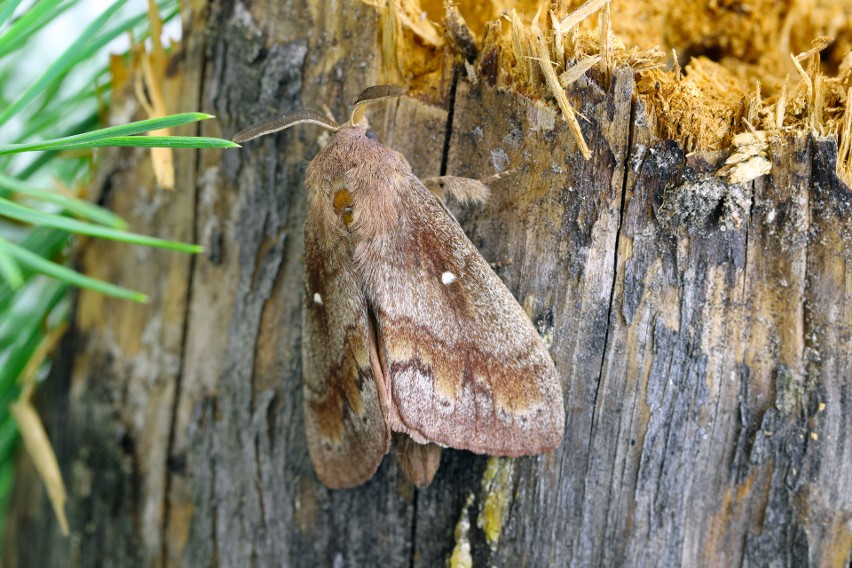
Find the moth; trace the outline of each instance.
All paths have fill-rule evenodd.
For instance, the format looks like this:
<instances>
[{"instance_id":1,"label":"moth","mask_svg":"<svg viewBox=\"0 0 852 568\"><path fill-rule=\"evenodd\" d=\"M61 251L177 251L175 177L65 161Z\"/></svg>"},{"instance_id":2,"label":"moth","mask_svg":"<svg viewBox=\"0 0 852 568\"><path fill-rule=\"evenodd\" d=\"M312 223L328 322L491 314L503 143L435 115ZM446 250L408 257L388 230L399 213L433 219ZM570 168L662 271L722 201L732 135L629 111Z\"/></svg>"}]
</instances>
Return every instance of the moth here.
<instances>
[{"instance_id":1,"label":"moth","mask_svg":"<svg viewBox=\"0 0 852 568\"><path fill-rule=\"evenodd\" d=\"M404 156L370 138L363 108L368 103L404 94L399 86L381 85L366 89L355 102L349 122L341 125L314 111L301 111L262 122L239 133L233 140L240 143L302 123L316 124L335 133L306 169L307 215L305 226L305 302L303 312L304 415L309 452L319 480L331 489L356 486L372 478L393 440L403 472L417 487L429 485L439 466L441 446L500 456L532 455L555 449L564 435L564 412L561 385L549 352L522 308L485 261L440 199L415 176ZM431 181L463 200L482 198L481 184L447 176Z\"/></svg>"}]
</instances>

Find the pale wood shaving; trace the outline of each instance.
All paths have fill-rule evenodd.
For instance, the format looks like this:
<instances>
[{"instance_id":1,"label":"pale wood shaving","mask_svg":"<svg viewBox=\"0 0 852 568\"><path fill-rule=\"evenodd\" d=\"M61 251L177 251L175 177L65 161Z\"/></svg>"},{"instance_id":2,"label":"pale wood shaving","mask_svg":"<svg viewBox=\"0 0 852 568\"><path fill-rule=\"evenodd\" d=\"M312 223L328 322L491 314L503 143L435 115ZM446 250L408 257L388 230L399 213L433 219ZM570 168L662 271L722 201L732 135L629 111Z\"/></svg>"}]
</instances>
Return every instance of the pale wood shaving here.
<instances>
[{"instance_id":1,"label":"pale wood shaving","mask_svg":"<svg viewBox=\"0 0 852 568\"><path fill-rule=\"evenodd\" d=\"M812 103L813 105L812 111L810 114L810 127L815 132L820 132L820 134L825 134L822 128L823 122L823 109L825 101L824 96L825 95L822 74L817 73L813 83L814 90Z\"/></svg>"},{"instance_id":2,"label":"pale wood shaving","mask_svg":"<svg viewBox=\"0 0 852 568\"><path fill-rule=\"evenodd\" d=\"M463 62L465 68L465 72L468 80L472 85L478 85L478 79L476 69L473 64L467 61Z\"/></svg>"},{"instance_id":3,"label":"pale wood shaving","mask_svg":"<svg viewBox=\"0 0 852 568\"><path fill-rule=\"evenodd\" d=\"M749 122L745 121L749 131L738 134L734 137L732 143L736 150L726 161L726 166L720 169L717 175L726 177L729 183L747 183L757 178L770 173L771 169L771 162L768 158L768 137L766 131L757 131Z\"/></svg>"},{"instance_id":4,"label":"pale wood shaving","mask_svg":"<svg viewBox=\"0 0 852 568\"><path fill-rule=\"evenodd\" d=\"M560 19L558 17L555 12L551 11L549 14L551 19L551 25L553 34L554 50L554 63L558 66L564 68L566 64L565 55L565 48L563 42L563 33Z\"/></svg>"},{"instance_id":5,"label":"pale wood shaving","mask_svg":"<svg viewBox=\"0 0 852 568\"><path fill-rule=\"evenodd\" d=\"M776 104L775 123L777 129L783 129L788 94L789 82L789 75L787 75L783 84L782 89Z\"/></svg>"},{"instance_id":6,"label":"pale wood shaving","mask_svg":"<svg viewBox=\"0 0 852 568\"><path fill-rule=\"evenodd\" d=\"M798 61L803 61L806 59L811 58L817 55L832 43L834 38L827 36L821 36L812 40L812 49L799 53L793 57Z\"/></svg>"},{"instance_id":7,"label":"pale wood shaving","mask_svg":"<svg viewBox=\"0 0 852 568\"><path fill-rule=\"evenodd\" d=\"M728 173L727 178L727 182L738 184L747 183L762 176L767 175L771 172L771 163L767 158L760 156L756 156L732 167Z\"/></svg>"},{"instance_id":8,"label":"pale wood shaving","mask_svg":"<svg viewBox=\"0 0 852 568\"><path fill-rule=\"evenodd\" d=\"M566 33L570 31L581 22L608 4L609 0L589 0L562 19L560 25L562 33Z\"/></svg>"},{"instance_id":9,"label":"pale wood shaving","mask_svg":"<svg viewBox=\"0 0 852 568\"><path fill-rule=\"evenodd\" d=\"M514 9L511 13L511 35L513 50L516 55L517 64L520 68L521 76L526 78L534 90L538 85L537 75L534 71L530 58L534 56L535 52L530 43L529 35L525 33L525 27L517 12Z\"/></svg>"},{"instance_id":10,"label":"pale wood shaving","mask_svg":"<svg viewBox=\"0 0 852 568\"><path fill-rule=\"evenodd\" d=\"M560 83L563 87L567 87L576 81L586 73L590 69L602 60L601 55L595 55L586 58L578 62L574 65L568 68L559 78Z\"/></svg>"},{"instance_id":11,"label":"pale wood shaving","mask_svg":"<svg viewBox=\"0 0 852 568\"><path fill-rule=\"evenodd\" d=\"M591 156L591 152L584 139L580 125L563 89L552 63L549 58L549 49L543 34L536 21L534 21L532 27L533 34L538 43L538 60L547 85L561 110L564 118L568 123L569 128L574 136L583 157L588 160Z\"/></svg>"},{"instance_id":12,"label":"pale wood shaving","mask_svg":"<svg viewBox=\"0 0 852 568\"><path fill-rule=\"evenodd\" d=\"M423 17L424 13L417 0L401 0L399 4L399 8L397 12L401 24L412 31L421 41L430 46L436 47L443 44L443 38L432 22L427 18Z\"/></svg>"},{"instance_id":13,"label":"pale wood shaving","mask_svg":"<svg viewBox=\"0 0 852 568\"><path fill-rule=\"evenodd\" d=\"M600 55L601 59L599 69L603 76L608 79L612 68L612 48L611 44L612 30L612 24L610 8L610 3L607 2L600 14Z\"/></svg>"},{"instance_id":14,"label":"pale wood shaving","mask_svg":"<svg viewBox=\"0 0 852 568\"><path fill-rule=\"evenodd\" d=\"M802 80L806 86L808 95L808 99L812 99L813 95L813 85L812 81L810 77L805 71L802 67L799 59L794 55L790 54L791 59Z\"/></svg>"},{"instance_id":15,"label":"pale wood shaving","mask_svg":"<svg viewBox=\"0 0 852 568\"><path fill-rule=\"evenodd\" d=\"M852 186L852 87L850 87L846 94L846 102L843 125L840 134L840 142L838 154L838 162L837 169L847 184Z\"/></svg>"}]
</instances>

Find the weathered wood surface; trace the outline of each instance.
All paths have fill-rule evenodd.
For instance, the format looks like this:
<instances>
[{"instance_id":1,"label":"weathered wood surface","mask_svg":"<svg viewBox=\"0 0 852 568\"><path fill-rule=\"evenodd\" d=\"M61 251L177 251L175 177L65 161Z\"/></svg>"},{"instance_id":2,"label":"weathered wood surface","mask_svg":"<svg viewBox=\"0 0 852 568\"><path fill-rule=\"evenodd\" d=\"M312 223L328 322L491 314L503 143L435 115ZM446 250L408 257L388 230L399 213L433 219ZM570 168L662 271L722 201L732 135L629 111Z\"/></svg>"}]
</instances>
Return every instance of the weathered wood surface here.
<instances>
[{"instance_id":1,"label":"weathered wood surface","mask_svg":"<svg viewBox=\"0 0 852 568\"><path fill-rule=\"evenodd\" d=\"M773 141L774 173L745 187L727 187L695 158L687 158L676 144L655 139L633 94L632 72L619 69L608 86L586 78L571 93L593 156L585 161L555 108L460 79L449 112L407 98L375 111L372 124L380 139L404 152L419 175L449 174L482 177L514 167L521 170L494 183L490 203L457 212L467 232L517 297L549 344L564 385L567 429L563 445L551 455L507 461L447 450L433 486L415 492L388 457L373 480L358 489L331 492L319 485L310 467L302 424L300 353L305 160L316 154L321 130L306 126L252 143L240 151L179 154L177 191L156 192L143 153L127 152L110 179L106 203L151 234L201 242L208 252L196 258L89 242L80 265L99 276L151 293L150 306L133 306L81 292L74 327L41 398L70 491L71 539L61 538L42 491L23 458L5 550L7 566L187 565L192 566L441 566L466 542L476 566L846 565L852 553L852 367L852 193L834 174L835 142L804 137ZM360 89L382 77L374 8L358 3L300 2L190 5L185 48L171 87L183 111L197 106L218 116L225 136L268 114L325 103L341 118Z\"/></svg>"}]
</instances>

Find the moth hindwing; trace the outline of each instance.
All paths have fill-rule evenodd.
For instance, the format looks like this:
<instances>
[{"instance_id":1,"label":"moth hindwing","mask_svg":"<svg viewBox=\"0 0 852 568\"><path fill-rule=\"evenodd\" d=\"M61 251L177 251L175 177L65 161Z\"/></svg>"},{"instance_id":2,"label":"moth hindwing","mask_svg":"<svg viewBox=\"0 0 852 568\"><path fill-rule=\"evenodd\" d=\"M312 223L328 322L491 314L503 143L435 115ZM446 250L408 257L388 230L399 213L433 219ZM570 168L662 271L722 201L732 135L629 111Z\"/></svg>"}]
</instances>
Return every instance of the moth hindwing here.
<instances>
[{"instance_id":1,"label":"moth hindwing","mask_svg":"<svg viewBox=\"0 0 852 568\"><path fill-rule=\"evenodd\" d=\"M413 174L407 161L398 153L367 137L367 123L354 114L351 122L340 126L307 169L308 206L305 240L306 274L303 351L306 428L310 452L320 481L333 488L357 485L372 476L388 449L392 431L402 451L403 470L417 485L428 485L438 466L438 448L434 444L500 456L530 455L554 449L563 437L564 414L561 384L545 346L523 310L436 197ZM392 88L372 88L358 102L400 94ZM476 198L483 191L459 186Z\"/></svg>"}]
</instances>

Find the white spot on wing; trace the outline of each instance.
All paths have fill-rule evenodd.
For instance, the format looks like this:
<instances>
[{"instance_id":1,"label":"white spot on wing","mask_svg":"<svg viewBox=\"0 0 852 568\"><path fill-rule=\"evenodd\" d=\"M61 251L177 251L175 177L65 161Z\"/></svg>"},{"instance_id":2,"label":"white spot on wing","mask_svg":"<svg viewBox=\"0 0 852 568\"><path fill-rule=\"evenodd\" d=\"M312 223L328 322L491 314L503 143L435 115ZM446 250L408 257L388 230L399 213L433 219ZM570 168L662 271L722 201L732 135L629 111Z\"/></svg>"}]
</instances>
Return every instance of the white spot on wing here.
<instances>
[{"instance_id":1,"label":"white spot on wing","mask_svg":"<svg viewBox=\"0 0 852 568\"><path fill-rule=\"evenodd\" d=\"M447 271L444 271L441 276L441 280L444 285L448 285L452 283L452 282L456 280L456 275L451 272Z\"/></svg>"},{"instance_id":2,"label":"white spot on wing","mask_svg":"<svg viewBox=\"0 0 852 568\"><path fill-rule=\"evenodd\" d=\"M320 294L318 293L314 293L313 298L314 303L321 305L323 304L323 300Z\"/></svg>"}]
</instances>

